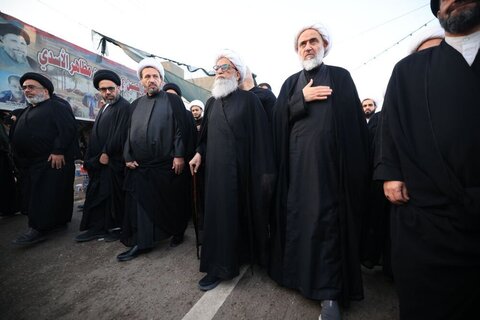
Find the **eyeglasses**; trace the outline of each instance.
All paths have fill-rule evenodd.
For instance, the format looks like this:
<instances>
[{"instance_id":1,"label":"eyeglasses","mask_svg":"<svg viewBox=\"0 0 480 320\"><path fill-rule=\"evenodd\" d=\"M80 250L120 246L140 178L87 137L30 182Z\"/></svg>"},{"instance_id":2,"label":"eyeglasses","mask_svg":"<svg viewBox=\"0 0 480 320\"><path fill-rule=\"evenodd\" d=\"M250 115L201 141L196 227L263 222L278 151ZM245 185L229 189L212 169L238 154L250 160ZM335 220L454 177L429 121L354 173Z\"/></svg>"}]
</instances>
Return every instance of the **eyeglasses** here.
<instances>
[{"instance_id":1,"label":"eyeglasses","mask_svg":"<svg viewBox=\"0 0 480 320\"><path fill-rule=\"evenodd\" d=\"M99 91L104 92L108 91L110 92L114 92L116 88L117 87L102 87L98 89Z\"/></svg>"},{"instance_id":2,"label":"eyeglasses","mask_svg":"<svg viewBox=\"0 0 480 320\"><path fill-rule=\"evenodd\" d=\"M32 85L25 85L21 86L21 87L23 91L24 91L28 89L29 90L41 89L45 89L44 87Z\"/></svg>"},{"instance_id":3,"label":"eyeglasses","mask_svg":"<svg viewBox=\"0 0 480 320\"><path fill-rule=\"evenodd\" d=\"M232 65L228 64L224 64L220 65L215 65L213 66L213 70L215 71L222 70L220 71L225 72L231 68L232 68L238 71L236 67Z\"/></svg>"}]
</instances>

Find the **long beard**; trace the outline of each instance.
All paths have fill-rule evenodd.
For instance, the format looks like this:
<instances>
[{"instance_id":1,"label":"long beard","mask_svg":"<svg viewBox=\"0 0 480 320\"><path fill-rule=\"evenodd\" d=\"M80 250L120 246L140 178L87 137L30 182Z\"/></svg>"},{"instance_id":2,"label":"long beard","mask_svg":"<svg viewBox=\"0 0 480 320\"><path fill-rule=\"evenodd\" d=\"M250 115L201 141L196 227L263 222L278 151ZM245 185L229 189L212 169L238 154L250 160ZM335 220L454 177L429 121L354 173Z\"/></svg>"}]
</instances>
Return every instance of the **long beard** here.
<instances>
[{"instance_id":1,"label":"long beard","mask_svg":"<svg viewBox=\"0 0 480 320\"><path fill-rule=\"evenodd\" d=\"M222 98L228 95L234 91L238 88L238 83L235 77L230 77L232 78L223 79L225 78L219 78L215 79L212 90L212 96L217 99Z\"/></svg>"},{"instance_id":2,"label":"long beard","mask_svg":"<svg viewBox=\"0 0 480 320\"><path fill-rule=\"evenodd\" d=\"M48 99L48 98L44 93L40 93L30 98L26 97L26 99L29 104L36 105Z\"/></svg>"},{"instance_id":3,"label":"long beard","mask_svg":"<svg viewBox=\"0 0 480 320\"><path fill-rule=\"evenodd\" d=\"M440 16L439 19L440 24L444 29L447 32L455 34L461 34L467 32L475 27L479 25L480 17L480 4L477 2L473 8L463 10L463 11L457 14L448 14L444 16ZM463 0L459 2L464 2Z\"/></svg>"},{"instance_id":4,"label":"long beard","mask_svg":"<svg viewBox=\"0 0 480 320\"><path fill-rule=\"evenodd\" d=\"M315 68L321 64L323 60L325 51L323 46L321 46L321 48L317 54L313 59L303 60L300 58L301 63L303 67L306 71L309 71Z\"/></svg>"}]
</instances>

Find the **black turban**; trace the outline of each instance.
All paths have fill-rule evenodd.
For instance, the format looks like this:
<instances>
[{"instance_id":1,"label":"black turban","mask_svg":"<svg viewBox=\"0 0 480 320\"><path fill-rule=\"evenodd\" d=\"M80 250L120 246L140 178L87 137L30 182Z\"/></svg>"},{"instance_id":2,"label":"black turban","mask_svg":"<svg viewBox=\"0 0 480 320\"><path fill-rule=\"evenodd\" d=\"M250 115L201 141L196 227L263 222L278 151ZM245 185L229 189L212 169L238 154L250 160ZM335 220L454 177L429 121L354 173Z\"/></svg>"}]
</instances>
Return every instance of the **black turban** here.
<instances>
[{"instance_id":1,"label":"black turban","mask_svg":"<svg viewBox=\"0 0 480 320\"><path fill-rule=\"evenodd\" d=\"M176 95L182 96L182 94L181 90L178 85L177 85L174 83L168 83L164 85L163 90L166 91L170 89L175 91L178 94Z\"/></svg>"},{"instance_id":2,"label":"black turban","mask_svg":"<svg viewBox=\"0 0 480 320\"><path fill-rule=\"evenodd\" d=\"M437 12L439 11L439 6L440 0L431 0L430 4L431 10L432 12L435 17L437 16Z\"/></svg>"},{"instance_id":3,"label":"black turban","mask_svg":"<svg viewBox=\"0 0 480 320\"><path fill-rule=\"evenodd\" d=\"M25 40L26 44L29 45L30 43L30 38L27 32L22 29L22 28L16 25L9 23L1 23L0 26L0 35L3 36L7 34L11 34L18 35L22 36Z\"/></svg>"},{"instance_id":4,"label":"black turban","mask_svg":"<svg viewBox=\"0 0 480 320\"><path fill-rule=\"evenodd\" d=\"M32 72L27 72L20 78L19 82L22 87L23 83L27 80L34 80L40 83L44 88L48 90L50 96L51 98L54 91L54 87L52 82L46 77L41 74Z\"/></svg>"},{"instance_id":5,"label":"black turban","mask_svg":"<svg viewBox=\"0 0 480 320\"><path fill-rule=\"evenodd\" d=\"M121 80L119 76L114 72L109 70L99 70L94 74L93 81L94 86L98 91L99 87L99 82L103 80L109 80L113 82L118 86L122 85L121 84Z\"/></svg>"}]
</instances>

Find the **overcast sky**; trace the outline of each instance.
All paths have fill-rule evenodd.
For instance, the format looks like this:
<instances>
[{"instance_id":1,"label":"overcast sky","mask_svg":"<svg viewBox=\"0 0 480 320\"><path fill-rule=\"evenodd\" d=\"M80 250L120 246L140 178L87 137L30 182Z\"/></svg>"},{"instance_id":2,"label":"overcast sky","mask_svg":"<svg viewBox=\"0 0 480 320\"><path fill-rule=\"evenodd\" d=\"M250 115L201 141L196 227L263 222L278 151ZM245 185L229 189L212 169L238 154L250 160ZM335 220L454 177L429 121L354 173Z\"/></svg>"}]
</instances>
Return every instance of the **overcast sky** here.
<instances>
[{"instance_id":1,"label":"overcast sky","mask_svg":"<svg viewBox=\"0 0 480 320\"><path fill-rule=\"evenodd\" d=\"M209 69L213 66L216 53L223 48L229 48L237 52L258 76L257 81L270 83L277 95L285 78L301 69L293 44L294 36L302 26L316 22L323 22L331 32L333 48L325 60L327 64L342 66L351 72L359 92L360 98L371 97L381 102L392 69L395 63L406 55L412 37L401 40L428 23L427 28L438 23L430 11L429 0L301 0L253 1L205 0L201 1L101 0L70 1L66 0L0 0L1 11L45 31L94 52L98 43L93 43L90 30L93 29L117 40L148 52L188 64ZM111 59L135 68L135 64L119 56Z\"/></svg>"}]
</instances>

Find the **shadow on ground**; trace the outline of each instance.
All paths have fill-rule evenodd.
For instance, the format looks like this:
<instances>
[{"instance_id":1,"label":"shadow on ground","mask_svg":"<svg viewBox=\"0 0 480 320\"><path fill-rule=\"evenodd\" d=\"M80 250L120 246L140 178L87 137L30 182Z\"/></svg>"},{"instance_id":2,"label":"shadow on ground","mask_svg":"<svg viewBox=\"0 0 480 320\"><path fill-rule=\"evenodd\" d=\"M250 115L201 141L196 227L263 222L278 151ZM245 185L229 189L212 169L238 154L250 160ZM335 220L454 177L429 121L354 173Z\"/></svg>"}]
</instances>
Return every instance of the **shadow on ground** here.
<instances>
[{"instance_id":1,"label":"shadow on ground","mask_svg":"<svg viewBox=\"0 0 480 320\"><path fill-rule=\"evenodd\" d=\"M94 241L76 244L73 239L77 235L81 213L77 209L69 226L50 235L47 241L31 247L16 247L9 242L27 227L27 218L20 215L0 220L0 319L13 319L181 319L204 294L197 289L197 281L204 275L198 272L199 263L196 257L195 238L192 225L187 230L185 242L176 248L169 248L167 239L154 250L131 261L120 263L116 261L116 255L127 249L119 242ZM321 308L318 302L307 300L294 291L279 287L261 270L255 269L254 273L247 271L215 316L214 320L229 319L317 319ZM344 320L373 320L398 319L397 299L393 289L393 284L377 270L364 275L365 291L365 301L355 303L343 313Z\"/></svg>"}]
</instances>

